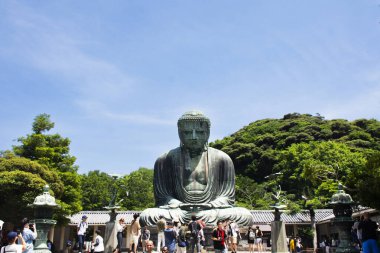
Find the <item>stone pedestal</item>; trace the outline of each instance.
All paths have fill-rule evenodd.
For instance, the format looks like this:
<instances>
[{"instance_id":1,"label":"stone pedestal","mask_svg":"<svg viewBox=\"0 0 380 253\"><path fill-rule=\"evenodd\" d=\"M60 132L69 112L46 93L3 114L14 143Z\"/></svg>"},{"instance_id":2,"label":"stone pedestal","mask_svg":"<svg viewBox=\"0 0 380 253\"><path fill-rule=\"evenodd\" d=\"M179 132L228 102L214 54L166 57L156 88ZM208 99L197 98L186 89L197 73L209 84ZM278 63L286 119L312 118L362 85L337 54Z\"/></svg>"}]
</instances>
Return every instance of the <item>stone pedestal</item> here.
<instances>
[{"instance_id":1,"label":"stone pedestal","mask_svg":"<svg viewBox=\"0 0 380 253\"><path fill-rule=\"evenodd\" d=\"M30 222L36 224L37 231L37 235L38 235L35 241L34 252L37 253L50 253L52 252L48 249L47 242L47 236L50 229L56 224L56 220L46 219L37 219Z\"/></svg>"},{"instance_id":2,"label":"stone pedestal","mask_svg":"<svg viewBox=\"0 0 380 253\"><path fill-rule=\"evenodd\" d=\"M335 226L338 232L339 239L339 244L337 248L336 249L336 253L359 253L359 249L358 251L355 247L354 248L351 242L351 233L350 231L354 221L351 217L339 217L333 219L333 226Z\"/></svg>"},{"instance_id":3,"label":"stone pedestal","mask_svg":"<svg viewBox=\"0 0 380 253\"><path fill-rule=\"evenodd\" d=\"M106 223L105 234L104 239L105 251L103 252L108 253L112 253L113 249L115 249L117 245L117 235L116 222L114 221L110 221Z\"/></svg>"},{"instance_id":4,"label":"stone pedestal","mask_svg":"<svg viewBox=\"0 0 380 253\"><path fill-rule=\"evenodd\" d=\"M271 224L271 229L272 249L271 253L288 253L288 249L287 245L286 236L285 224L281 221L272 221Z\"/></svg>"}]
</instances>

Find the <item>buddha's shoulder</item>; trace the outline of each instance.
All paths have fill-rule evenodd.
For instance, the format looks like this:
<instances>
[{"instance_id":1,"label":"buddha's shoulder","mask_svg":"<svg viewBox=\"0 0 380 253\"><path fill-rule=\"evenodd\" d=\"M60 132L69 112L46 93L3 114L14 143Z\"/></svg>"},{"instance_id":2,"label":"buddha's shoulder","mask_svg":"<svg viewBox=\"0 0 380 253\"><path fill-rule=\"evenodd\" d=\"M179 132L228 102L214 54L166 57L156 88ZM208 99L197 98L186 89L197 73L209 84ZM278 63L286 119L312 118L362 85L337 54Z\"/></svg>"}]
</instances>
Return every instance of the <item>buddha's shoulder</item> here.
<instances>
[{"instance_id":1,"label":"buddha's shoulder","mask_svg":"<svg viewBox=\"0 0 380 253\"><path fill-rule=\"evenodd\" d=\"M211 147L208 147L208 151L211 156L215 156L219 158L219 159L228 160L228 161L232 159L229 156L229 155L222 151Z\"/></svg>"},{"instance_id":2,"label":"buddha's shoulder","mask_svg":"<svg viewBox=\"0 0 380 253\"><path fill-rule=\"evenodd\" d=\"M181 148L179 147L176 148L171 150L163 154L157 158L157 161L162 161L167 159L171 159L171 158L179 156L181 152Z\"/></svg>"}]
</instances>

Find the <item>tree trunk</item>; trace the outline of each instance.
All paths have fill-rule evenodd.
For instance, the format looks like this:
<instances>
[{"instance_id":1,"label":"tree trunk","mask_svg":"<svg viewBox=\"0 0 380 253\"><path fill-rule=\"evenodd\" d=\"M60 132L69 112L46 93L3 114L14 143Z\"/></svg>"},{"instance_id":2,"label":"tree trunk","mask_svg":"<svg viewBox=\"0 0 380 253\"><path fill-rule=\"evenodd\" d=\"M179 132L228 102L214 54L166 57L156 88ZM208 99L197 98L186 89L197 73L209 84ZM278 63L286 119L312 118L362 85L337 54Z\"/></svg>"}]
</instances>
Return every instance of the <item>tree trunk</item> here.
<instances>
[{"instance_id":1,"label":"tree trunk","mask_svg":"<svg viewBox=\"0 0 380 253\"><path fill-rule=\"evenodd\" d=\"M309 211L310 212L311 226L312 231L313 235L313 252L316 253L317 251L317 246L318 248L317 241L317 232L316 228L315 213L314 209L311 208Z\"/></svg>"}]
</instances>

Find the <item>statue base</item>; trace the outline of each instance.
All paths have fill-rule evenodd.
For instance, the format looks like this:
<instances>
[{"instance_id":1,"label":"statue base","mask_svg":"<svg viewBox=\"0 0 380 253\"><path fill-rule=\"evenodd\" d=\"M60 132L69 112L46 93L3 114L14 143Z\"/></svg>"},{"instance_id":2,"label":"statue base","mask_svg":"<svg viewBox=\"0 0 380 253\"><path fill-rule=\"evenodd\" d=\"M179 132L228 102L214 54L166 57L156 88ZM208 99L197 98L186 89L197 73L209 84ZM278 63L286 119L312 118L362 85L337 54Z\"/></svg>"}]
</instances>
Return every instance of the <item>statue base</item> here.
<instances>
[{"instance_id":1,"label":"statue base","mask_svg":"<svg viewBox=\"0 0 380 253\"><path fill-rule=\"evenodd\" d=\"M281 221L272 221L271 224L271 237L272 241L271 252L274 253L288 253L288 249L287 245L286 236L285 224Z\"/></svg>"},{"instance_id":2,"label":"statue base","mask_svg":"<svg viewBox=\"0 0 380 253\"><path fill-rule=\"evenodd\" d=\"M104 252L107 253L112 253L112 251L116 248L117 244L117 236L116 225L115 221L110 221L106 223L105 233L104 240L105 249Z\"/></svg>"}]
</instances>

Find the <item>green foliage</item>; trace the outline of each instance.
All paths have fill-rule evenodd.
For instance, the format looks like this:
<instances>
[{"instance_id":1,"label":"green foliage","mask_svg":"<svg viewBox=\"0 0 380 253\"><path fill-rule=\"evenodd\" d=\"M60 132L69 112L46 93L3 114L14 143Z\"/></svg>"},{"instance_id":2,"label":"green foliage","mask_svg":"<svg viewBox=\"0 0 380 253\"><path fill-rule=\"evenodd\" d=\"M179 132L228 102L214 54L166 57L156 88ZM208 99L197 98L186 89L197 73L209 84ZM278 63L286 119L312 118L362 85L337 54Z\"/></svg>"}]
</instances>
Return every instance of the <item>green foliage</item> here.
<instances>
[{"instance_id":1,"label":"green foliage","mask_svg":"<svg viewBox=\"0 0 380 253\"><path fill-rule=\"evenodd\" d=\"M253 208L258 209L269 209L269 206L275 203L271 200L270 193L266 189L264 184L258 184L253 180L247 177L243 176L237 176L235 183L236 199L238 200L235 205L251 209Z\"/></svg>"},{"instance_id":2,"label":"green foliage","mask_svg":"<svg viewBox=\"0 0 380 253\"><path fill-rule=\"evenodd\" d=\"M115 184L114 180L111 176L106 173L95 170L96 171L91 171L86 174L81 176L82 200L82 205L85 210L104 210L104 207L108 205L111 199L112 189L113 185Z\"/></svg>"},{"instance_id":3,"label":"green foliage","mask_svg":"<svg viewBox=\"0 0 380 253\"><path fill-rule=\"evenodd\" d=\"M77 173L77 166L74 165L76 158L69 154L70 148L69 149L70 139L61 137L59 134L46 134L42 133L54 128L54 123L50 121L50 115L45 114L41 114L35 117L33 124L33 133L29 134L25 137L21 137L17 140L21 143L19 146L13 146L13 150L15 154L35 161L42 165L46 165L50 170L57 171L60 178L64 185L64 191L58 198L62 208L60 211L60 215L59 220L63 220L65 215L74 213L81 210L81 203L80 180L79 176Z\"/></svg>"},{"instance_id":4,"label":"green foliage","mask_svg":"<svg viewBox=\"0 0 380 253\"><path fill-rule=\"evenodd\" d=\"M374 119L359 119L351 122L343 119L326 120L320 115L313 116L309 114L290 113L286 115L281 119L264 119L253 122L231 135L209 144L211 146L220 149L230 155L235 165L236 174L240 177L247 177L260 185L267 181L269 185L276 183L280 180L287 197L294 196L294 201L288 201L294 210L305 206L305 202L301 200L301 194L308 197L308 204L317 207L326 207L327 202L336 189L337 180L351 188L356 189L353 171L360 171L366 162L366 157L380 150L380 122ZM250 199L236 192L237 203L250 203ZM268 180L264 178L276 172L284 173L280 178ZM355 191L350 192L355 199Z\"/></svg>"},{"instance_id":5,"label":"green foliage","mask_svg":"<svg viewBox=\"0 0 380 253\"><path fill-rule=\"evenodd\" d=\"M40 114L35 117L32 127L34 133L39 134L45 131L47 131L53 128L54 126L54 122L51 122L50 117L50 115L46 114Z\"/></svg>"},{"instance_id":6,"label":"green foliage","mask_svg":"<svg viewBox=\"0 0 380 253\"><path fill-rule=\"evenodd\" d=\"M17 157L11 153L8 152L6 155L0 158L0 195L2 196L0 202L0 216L9 221L15 222L19 222L23 216L30 216L32 210L26 206L34 202L35 197L41 194L44 185L49 184L52 194L56 197L62 196L64 188L63 183L55 170L51 170L46 166L30 160L26 158Z\"/></svg>"},{"instance_id":7,"label":"green foliage","mask_svg":"<svg viewBox=\"0 0 380 253\"><path fill-rule=\"evenodd\" d=\"M357 197L359 201L362 205L371 207L380 210L380 152L376 152L370 156L366 165L363 169L353 170L352 174L353 181L357 187L358 191Z\"/></svg>"},{"instance_id":8,"label":"green foliage","mask_svg":"<svg viewBox=\"0 0 380 253\"><path fill-rule=\"evenodd\" d=\"M145 168L139 168L139 170L133 172L126 176L121 179L119 183L120 187L119 195L119 199L125 199L121 203L123 207L128 210L143 210L150 207L154 207L155 203L154 199L153 182L153 170Z\"/></svg>"}]
</instances>

